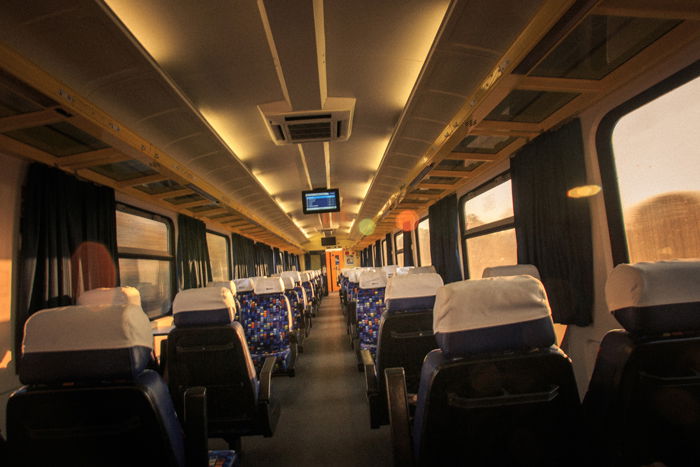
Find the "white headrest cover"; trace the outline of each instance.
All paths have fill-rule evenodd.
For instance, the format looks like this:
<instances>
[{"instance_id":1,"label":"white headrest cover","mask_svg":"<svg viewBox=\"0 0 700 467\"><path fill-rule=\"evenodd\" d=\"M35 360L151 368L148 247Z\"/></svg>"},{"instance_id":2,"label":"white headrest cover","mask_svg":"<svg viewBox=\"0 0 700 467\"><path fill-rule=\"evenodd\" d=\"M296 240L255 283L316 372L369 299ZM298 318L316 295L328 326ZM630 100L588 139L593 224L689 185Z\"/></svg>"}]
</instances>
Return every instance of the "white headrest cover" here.
<instances>
[{"instance_id":1,"label":"white headrest cover","mask_svg":"<svg viewBox=\"0 0 700 467\"><path fill-rule=\"evenodd\" d=\"M294 289L295 285L295 283L292 277L288 276L282 276L281 279L284 285L285 290L286 289Z\"/></svg>"},{"instance_id":2,"label":"white headrest cover","mask_svg":"<svg viewBox=\"0 0 700 467\"><path fill-rule=\"evenodd\" d=\"M349 268L341 268L341 270L340 274L343 276L348 277L348 273L352 270Z\"/></svg>"},{"instance_id":3,"label":"white headrest cover","mask_svg":"<svg viewBox=\"0 0 700 467\"><path fill-rule=\"evenodd\" d=\"M395 274L398 275L403 275L408 274L409 270L410 270L414 267L410 266L406 266L408 267L398 267Z\"/></svg>"},{"instance_id":4,"label":"white headrest cover","mask_svg":"<svg viewBox=\"0 0 700 467\"><path fill-rule=\"evenodd\" d=\"M525 275L529 275L539 280L541 280L537 267L530 264L519 264L515 265L494 266L485 268L482 274L482 278L505 276Z\"/></svg>"},{"instance_id":5,"label":"white headrest cover","mask_svg":"<svg viewBox=\"0 0 700 467\"><path fill-rule=\"evenodd\" d=\"M134 287L125 286L125 287L98 288L83 292L77 299L77 305L89 306L96 305L125 305L129 304L141 307L141 300L139 291Z\"/></svg>"},{"instance_id":6,"label":"white headrest cover","mask_svg":"<svg viewBox=\"0 0 700 467\"><path fill-rule=\"evenodd\" d=\"M544 288L540 281L530 276L508 276L474 280L468 280L449 284L438 289L434 309L434 332L439 333L448 333L511 324L539 319L552 315Z\"/></svg>"},{"instance_id":7,"label":"white headrest cover","mask_svg":"<svg viewBox=\"0 0 700 467\"><path fill-rule=\"evenodd\" d=\"M348 281L354 283L358 283L359 279L360 271L354 269L348 272Z\"/></svg>"},{"instance_id":8,"label":"white headrest cover","mask_svg":"<svg viewBox=\"0 0 700 467\"><path fill-rule=\"evenodd\" d=\"M414 267L410 269L409 268L408 274L414 274L431 273L435 273L437 272L434 266L430 265L426 266Z\"/></svg>"},{"instance_id":9,"label":"white headrest cover","mask_svg":"<svg viewBox=\"0 0 700 467\"><path fill-rule=\"evenodd\" d=\"M285 271L281 273L281 277L283 278L285 277L289 277L297 283L301 283L301 276L299 272L297 271Z\"/></svg>"},{"instance_id":10,"label":"white headrest cover","mask_svg":"<svg viewBox=\"0 0 700 467\"><path fill-rule=\"evenodd\" d=\"M131 348L136 346L152 348L153 339L150 321L139 305L118 305L67 306L42 310L32 315L26 322L22 349L24 353L96 350Z\"/></svg>"},{"instance_id":11,"label":"white headrest cover","mask_svg":"<svg viewBox=\"0 0 700 467\"><path fill-rule=\"evenodd\" d=\"M417 273L391 277L387 284L385 295L385 300L393 299L435 296L438 288L442 287L444 284L441 276L436 273Z\"/></svg>"},{"instance_id":12,"label":"white headrest cover","mask_svg":"<svg viewBox=\"0 0 700 467\"><path fill-rule=\"evenodd\" d=\"M253 291L254 287L254 280L251 278L243 278L239 279L235 279L234 282L236 286L237 292L248 292Z\"/></svg>"},{"instance_id":13,"label":"white headrest cover","mask_svg":"<svg viewBox=\"0 0 700 467\"><path fill-rule=\"evenodd\" d=\"M200 288L181 290L176 296L173 303L173 313L204 310L217 310L227 308L231 310L235 309L235 303L230 290L225 287L208 287L204 288Z\"/></svg>"},{"instance_id":14,"label":"white headrest cover","mask_svg":"<svg viewBox=\"0 0 700 467\"><path fill-rule=\"evenodd\" d=\"M300 274L301 280L302 282L306 282L311 280L311 276L309 272L307 271L302 271Z\"/></svg>"},{"instance_id":15,"label":"white headrest cover","mask_svg":"<svg viewBox=\"0 0 700 467\"><path fill-rule=\"evenodd\" d=\"M368 289L381 288L386 287L387 282L387 278L385 273L381 270L371 270L367 271L363 271L359 276L359 288L364 289Z\"/></svg>"},{"instance_id":16,"label":"white headrest cover","mask_svg":"<svg viewBox=\"0 0 700 467\"><path fill-rule=\"evenodd\" d=\"M387 275L391 275L395 274L398 268L398 266L396 265L390 265L386 266L383 266L382 268L385 272Z\"/></svg>"},{"instance_id":17,"label":"white headrest cover","mask_svg":"<svg viewBox=\"0 0 700 467\"><path fill-rule=\"evenodd\" d=\"M644 307L684 303L700 302L700 259L682 260L651 262L644 262L633 264L620 264L613 269L606 282L605 291L608 307L610 311L631 307Z\"/></svg>"},{"instance_id":18,"label":"white headrest cover","mask_svg":"<svg viewBox=\"0 0 700 467\"><path fill-rule=\"evenodd\" d=\"M281 278L263 278L255 281L254 294L256 295L276 293L283 293L285 288Z\"/></svg>"},{"instance_id":19,"label":"white headrest cover","mask_svg":"<svg viewBox=\"0 0 700 467\"><path fill-rule=\"evenodd\" d=\"M207 284L207 287L224 287L229 289L234 296L236 295L237 288L236 287L236 283L233 281L212 281Z\"/></svg>"}]
</instances>

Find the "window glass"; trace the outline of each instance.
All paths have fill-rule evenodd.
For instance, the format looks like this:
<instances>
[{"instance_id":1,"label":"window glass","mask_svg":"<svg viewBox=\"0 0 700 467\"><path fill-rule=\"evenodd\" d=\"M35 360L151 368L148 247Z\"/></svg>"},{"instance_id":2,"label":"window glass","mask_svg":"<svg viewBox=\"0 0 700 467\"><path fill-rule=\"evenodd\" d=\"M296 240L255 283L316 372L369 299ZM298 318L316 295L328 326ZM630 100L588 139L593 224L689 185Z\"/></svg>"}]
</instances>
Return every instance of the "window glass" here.
<instances>
[{"instance_id":1,"label":"window glass","mask_svg":"<svg viewBox=\"0 0 700 467\"><path fill-rule=\"evenodd\" d=\"M465 268L471 279L481 278L483 270L487 267L513 264L517 264L517 246L514 225L512 193L511 181L508 175L502 175L473 192L467 193L462 199L462 233L464 253L464 258L467 264Z\"/></svg>"},{"instance_id":2,"label":"window glass","mask_svg":"<svg viewBox=\"0 0 700 467\"><path fill-rule=\"evenodd\" d=\"M207 231L206 236L213 281L224 281L229 280L230 276L229 247L228 239L226 236Z\"/></svg>"},{"instance_id":3,"label":"window glass","mask_svg":"<svg viewBox=\"0 0 700 467\"><path fill-rule=\"evenodd\" d=\"M489 234L473 237L467 239L466 244L469 272L469 277L473 279L477 279L482 277L483 270L487 267L517 264L517 250L515 230L513 228Z\"/></svg>"},{"instance_id":4,"label":"window glass","mask_svg":"<svg viewBox=\"0 0 700 467\"><path fill-rule=\"evenodd\" d=\"M499 220L513 216L512 189L510 180L508 180L466 201L464 205L464 209L466 228L470 229L494 222Z\"/></svg>"},{"instance_id":5,"label":"window glass","mask_svg":"<svg viewBox=\"0 0 700 467\"><path fill-rule=\"evenodd\" d=\"M381 243L382 247L382 251L383 257L382 255L383 261L383 265L388 265L387 248L387 243L385 238Z\"/></svg>"},{"instance_id":6,"label":"window glass","mask_svg":"<svg viewBox=\"0 0 700 467\"><path fill-rule=\"evenodd\" d=\"M700 133L697 126L700 118L700 78L696 78L625 115L619 120L612 133L612 146L630 262L653 261L666 259L700 257L700 236L697 229L700 224L700 160L697 149L700 145Z\"/></svg>"},{"instance_id":7,"label":"window glass","mask_svg":"<svg viewBox=\"0 0 700 467\"><path fill-rule=\"evenodd\" d=\"M151 319L169 313L173 293L174 265L174 258L172 254L172 244L171 225L168 219L157 215L119 204L116 211L117 231L117 242L121 285L134 287L139 290L143 309Z\"/></svg>"},{"instance_id":8,"label":"window glass","mask_svg":"<svg viewBox=\"0 0 700 467\"><path fill-rule=\"evenodd\" d=\"M419 222L417 231L419 255L419 266L428 266L432 264L430 250L430 237L429 220L430 219L426 218L420 222Z\"/></svg>"},{"instance_id":9,"label":"window glass","mask_svg":"<svg viewBox=\"0 0 700 467\"><path fill-rule=\"evenodd\" d=\"M404 260L403 245L404 243L403 232L399 232L394 235L395 248L396 256L396 265L400 267L404 267Z\"/></svg>"}]
</instances>

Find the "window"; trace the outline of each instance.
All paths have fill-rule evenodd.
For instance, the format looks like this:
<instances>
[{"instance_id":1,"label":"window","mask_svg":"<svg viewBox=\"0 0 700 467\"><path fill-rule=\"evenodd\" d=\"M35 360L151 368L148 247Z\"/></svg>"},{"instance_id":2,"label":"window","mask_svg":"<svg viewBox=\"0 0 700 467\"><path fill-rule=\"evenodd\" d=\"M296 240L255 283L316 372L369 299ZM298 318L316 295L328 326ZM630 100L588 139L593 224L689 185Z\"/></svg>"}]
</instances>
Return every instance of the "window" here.
<instances>
[{"instance_id":1,"label":"window","mask_svg":"<svg viewBox=\"0 0 700 467\"><path fill-rule=\"evenodd\" d=\"M382 255L383 261L383 265L385 266L389 264L387 253L387 244L386 239L381 240L382 250L383 257Z\"/></svg>"},{"instance_id":2,"label":"window","mask_svg":"<svg viewBox=\"0 0 700 467\"><path fill-rule=\"evenodd\" d=\"M173 291L177 288L174 284L173 228L170 219L118 203L116 212L117 234L117 242L121 285L132 286L138 289L141 295L142 306L147 315L152 319L169 313Z\"/></svg>"},{"instance_id":3,"label":"window","mask_svg":"<svg viewBox=\"0 0 700 467\"><path fill-rule=\"evenodd\" d=\"M394 235L395 248L396 256L396 262L397 266L402 267L404 266L404 253L403 232L399 232Z\"/></svg>"},{"instance_id":4,"label":"window","mask_svg":"<svg viewBox=\"0 0 700 467\"><path fill-rule=\"evenodd\" d=\"M430 249L430 237L429 220L427 216L418 223L417 236L417 248L418 252L419 266L427 266L432 265Z\"/></svg>"},{"instance_id":5,"label":"window","mask_svg":"<svg viewBox=\"0 0 700 467\"><path fill-rule=\"evenodd\" d=\"M513 264L517 264L517 248L514 224L511 182L508 175L503 175L462 197L461 204L463 246L469 277L473 279L481 278L483 271L486 267Z\"/></svg>"},{"instance_id":6,"label":"window","mask_svg":"<svg viewBox=\"0 0 700 467\"><path fill-rule=\"evenodd\" d=\"M696 153L700 143L700 134L697 130L697 123L700 119L700 78L697 73L700 67L696 64L612 111L602 122L598 137L605 196L611 232L611 241L615 263L650 261L681 258L700 257L700 237L698 227L700 223L700 159Z\"/></svg>"},{"instance_id":7,"label":"window","mask_svg":"<svg viewBox=\"0 0 700 467\"><path fill-rule=\"evenodd\" d=\"M229 238L227 236L213 232L207 231L206 236L213 281L225 281L230 280L230 255Z\"/></svg>"}]
</instances>

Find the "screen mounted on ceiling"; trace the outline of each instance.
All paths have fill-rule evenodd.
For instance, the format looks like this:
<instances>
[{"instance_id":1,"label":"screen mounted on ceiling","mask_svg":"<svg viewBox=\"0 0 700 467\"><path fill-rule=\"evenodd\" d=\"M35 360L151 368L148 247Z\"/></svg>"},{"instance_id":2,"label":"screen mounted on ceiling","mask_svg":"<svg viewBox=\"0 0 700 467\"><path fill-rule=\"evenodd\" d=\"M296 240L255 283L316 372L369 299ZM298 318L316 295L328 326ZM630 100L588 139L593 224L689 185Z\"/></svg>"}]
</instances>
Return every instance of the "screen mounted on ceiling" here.
<instances>
[{"instance_id":1,"label":"screen mounted on ceiling","mask_svg":"<svg viewBox=\"0 0 700 467\"><path fill-rule=\"evenodd\" d=\"M304 214L315 214L340 211L340 206L339 189L315 189L317 190L302 191L302 205Z\"/></svg>"}]
</instances>

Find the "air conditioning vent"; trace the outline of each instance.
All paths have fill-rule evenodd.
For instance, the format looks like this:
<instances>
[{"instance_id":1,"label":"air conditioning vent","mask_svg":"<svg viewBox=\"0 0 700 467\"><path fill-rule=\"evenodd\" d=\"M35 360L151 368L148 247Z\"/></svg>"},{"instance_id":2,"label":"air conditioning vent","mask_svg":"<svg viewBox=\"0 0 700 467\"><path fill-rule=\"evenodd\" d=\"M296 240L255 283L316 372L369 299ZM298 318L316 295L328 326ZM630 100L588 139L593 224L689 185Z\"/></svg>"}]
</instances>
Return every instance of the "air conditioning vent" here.
<instances>
[{"instance_id":1,"label":"air conditioning vent","mask_svg":"<svg viewBox=\"0 0 700 467\"><path fill-rule=\"evenodd\" d=\"M260 105L259 109L273 141L276 145L295 144L310 142L332 142L345 141L350 137L355 98L327 98L325 108L317 111L289 111L289 106L283 101Z\"/></svg>"}]
</instances>

